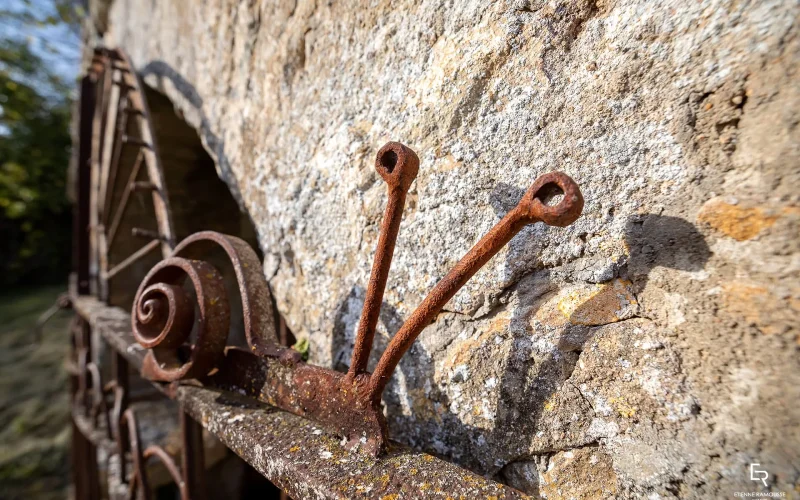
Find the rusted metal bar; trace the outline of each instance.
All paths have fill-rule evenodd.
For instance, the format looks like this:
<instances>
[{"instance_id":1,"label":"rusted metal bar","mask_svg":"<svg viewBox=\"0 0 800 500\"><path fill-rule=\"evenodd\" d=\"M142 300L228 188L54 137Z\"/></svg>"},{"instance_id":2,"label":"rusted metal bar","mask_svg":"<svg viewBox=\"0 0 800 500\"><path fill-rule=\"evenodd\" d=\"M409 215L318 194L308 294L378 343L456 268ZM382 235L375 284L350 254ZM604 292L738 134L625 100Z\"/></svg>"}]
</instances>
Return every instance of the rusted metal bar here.
<instances>
[{"instance_id":1,"label":"rusted metal bar","mask_svg":"<svg viewBox=\"0 0 800 500\"><path fill-rule=\"evenodd\" d=\"M205 500L206 496L204 448L203 441L202 427L180 407L179 416L182 440L182 449L181 478L184 485L187 497L193 500Z\"/></svg>"},{"instance_id":2,"label":"rusted metal bar","mask_svg":"<svg viewBox=\"0 0 800 500\"><path fill-rule=\"evenodd\" d=\"M73 269L76 275L78 290L81 294L89 293L90 273L89 264L90 248L88 235L90 218L91 158L92 142L92 119L94 115L97 74L90 74L82 79L81 83L79 135L77 153L76 184L75 188L76 203L73 212Z\"/></svg>"},{"instance_id":3,"label":"rusted metal bar","mask_svg":"<svg viewBox=\"0 0 800 500\"><path fill-rule=\"evenodd\" d=\"M144 461L154 457L161 461L169 473L176 485L178 486L181 500L190 500L189 492L186 483L184 482L180 471L175 463L166 451L159 446L151 445L146 448L143 454Z\"/></svg>"},{"instance_id":4,"label":"rusted metal bar","mask_svg":"<svg viewBox=\"0 0 800 500\"><path fill-rule=\"evenodd\" d=\"M138 78L132 70L133 66L124 51L116 51L117 55L120 60L120 65L128 69L122 73L127 84L136 88L128 93L130 107L141 110L141 114L134 115L135 122L138 127L142 142L147 143L149 147L141 149L150 182L156 185L159 189L152 192L152 200L158 225L158 232L163 237L161 247L163 257L169 257L175 245L175 235L173 231L172 217L168 197L159 195L166 191L164 176L160 163L157 144L150 127L149 109L142 93Z\"/></svg>"},{"instance_id":5,"label":"rusted metal bar","mask_svg":"<svg viewBox=\"0 0 800 500\"><path fill-rule=\"evenodd\" d=\"M131 233L133 236L138 237L145 238L153 240L157 240L162 243L166 237L162 235L155 231L147 229L141 228L132 228Z\"/></svg>"},{"instance_id":6,"label":"rusted metal bar","mask_svg":"<svg viewBox=\"0 0 800 500\"><path fill-rule=\"evenodd\" d=\"M109 246L113 242L125 211L130 195L132 191L131 187L138 175L143 161L143 154L139 150L127 183L126 188L123 192L122 198L114 214L114 217L108 232L107 243Z\"/></svg>"},{"instance_id":7,"label":"rusted metal bar","mask_svg":"<svg viewBox=\"0 0 800 500\"><path fill-rule=\"evenodd\" d=\"M106 279L110 279L129 266L149 253L157 249L161 243L159 239L154 239L145 245L108 271L104 274Z\"/></svg>"},{"instance_id":8,"label":"rusted metal bar","mask_svg":"<svg viewBox=\"0 0 800 500\"><path fill-rule=\"evenodd\" d=\"M564 227L575 221L582 212L584 201L577 184L565 174L556 172L545 174L538 178L515 207L476 244L434 288L406 321L390 342L380 359L370 380L370 394L373 399L378 401L400 359L410 347L424 328L434 321L439 312L463 285L526 225L539 222L552 226ZM545 205L545 199L555 190L563 191L563 199L555 206Z\"/></svg>"},{"instance_id":9,"label":"rusted metal bar","mask_svg":"<svg viewBox=\"0 0 800 500\"><path fill-rule=\"evenodd\" d=\"M80 491L81 497L91 500L100 500L101 492L97 462L97 448L90 439L80 431L76 417L73 411L72 426L72 444L77 450L72 464L76 488L76 492ZM90 363L90 357L91 347L88 323L77 315L70 326L71 334L79 368L78 376L73 379L72 390L73 401L83 399L90 386L87 379L87 367Z\"/></svg>"},{"instance_id":10,"label":"rusted metal bar","mask_svg":"<svg viewBox=\"0 0 800 500\"><path fill-rule=\"evenodd\" d=\"M121 139L123 144L128 144L139 147L144 148L151 148L151 144L143 139L141 138L124 134Z\"/></svg>"},{"instance_id":11,"label":"rusted metal bar","mask_svg":"<svg viewBox=\"0 0 800 500\"><path fill-rule=\"evenodd\" d=\"M527 498L523 493L467 471L433 456L411 450L399 444L393 444L386 455L375 457L368 453L346 453L336 438L326 434L313 422L255 401L239 394L209 387L199 387L191 385L155 384L158 388L179 402L183 410L266 477L296 499L311 498L334 499L378 498L396 494L398 498L416 498L423 492L429 498ZM112 348L124 356L135 369L141 369L147 352L139 346L131 331L129 314L121 309L108 306L91 297L74 297L74 309L97 330ZM270 362L281 363L273 358Z\"/></svg>"},{"instance_id":12,"label":"rusted metal bar","mask_svg":"<svg viewBox=\"0 0 800 500\"><path fill-rule=\"evenodd\" d=\"M122 392L122 398L120 403L123 410L127 408L129 398L128 394L129 390L129 367L126 359L116 351L112 351L111 357L112 365L112 374L116 387L120 388Z\"/></svg>"},{"instance_id":13,"label":"rusted metal bar","mask_svg":"<svg viewBox=\"0 0 800 500\"><path fill-rule=\"evenodd\" d=\"M357 332L349 373L350 378L366 372L381 306L404 208L406 196L411 184L418 174L419 159L411 149L397 142L390 142L382 147L377 154L375 165L377 171L387 184L388 192L388 203L381 224L380 233L364 304Z\"/></svg>"},{"instance_id":14,"label":"rusted metal bar","mask_svg":"<svg viewBox=\"0 0 800 500\"><path fill-rule=\"evenodd\" d=\"M152 495L149 486L146 472L145 459L142 452L140 434L138 423L134 413L132 409L127 409L124 413L121 422L128 437L128 449L130 450L133 473L130 483L129 498L137 498L137 487L141 492L141 496L146 500L150 500Z\"/></svg>"},{"instance_id":15,"label":"rusted metal bar","mask_svg":"<svg viewBox=\"0 0 800 500\"><path fill-rule=\"evenodd\" d=\"M128 441L125 437L122 422L123 417L128 408L128 399L127 390L116 381L114 381L113 392L114 390L114 402L110 416L111 428L112 433L116 446L116 450L120 457L119 464L119 472L121 480L124 481L127 476L127 464L126 455L130 450L128 445ZM115 357L119 354L115 352Z\"/></svg>"},{"instance_id":16,"label":"rusted metal bar","mask_svg":"<svg viewBox=\"0 0 800 500\"><path fill-rule=\"evenodd\" d=\"M128 125L128 118L129 114L127 108L129 107L127 95L123 94L120 98L120 108L116 119L112 149L112 155L110 161L110 166L107 183L104 190L103 205L103 224L108 224L111 214L111 205L113 198L114 188L122 154L122 144L121 140L127 129ZM124 93L127 90L123 89Z\"/></svg>"},{"instance_id":17,"label":"rusted metal bar","mask_svg":"<svg viewBox=\"0 0 800 500\"><path fill-rule=\"evenodd\" d=\"M88 416L91 418L95 428L97 428L100 417L104 418L104 428L107 436L110 440L112 437L112 430L109 412L105 399L105 394L99 369L95 362L89 362L86 367L87 371L91 376L92 381L91 388L91 402L84 403L89 412Z\"/></svg>"},{"instance_id":18,"label":"rusted metal bar","mask_svg":"<svg viewBox=\"0 0 800 500\"><path fill-rule=\"evenodd\" d=\"M102 148L99 168L100 170L98 202L97 206L99 223L104 224L107 222L108 190L113 189L113 185L109 187L109 183L114 158L118 159L115 154L115 150L120 149L116 135L119 127L119 123L120 113L118 113L121 106L123 97L118 86L112 85L110 89L109 103L107 107L105 119L106 126L103 137L103 150ZM112 82L114 78L112 74Z\"/></svg>"},{"instance_id":19,"label":"rusted metal bar","mask_svg":"<svg viewBox=\"0 0 800 500\"><path fill-rule=\"evenodd\" d=\"M78 427L74 418L72 418L70 427L71 432L70 447L71 451L70 458L70 464L72 476L72 483L74 486L76 498L86 498L88 495L88 486L86 478L85 470L81 465L86 458L86 439ZM75 374L70 376L70 400L73 400L79 389L78 371L75 369ZM71 356L75 357L75 339L71 334L72 342Z\"/></svg>"},{"instance_id":20,"label":"rusted metal bar","mask_svg":"<svg viewBox=\"0 0 800 500\"><path fill-rule=\"evenodd\" d=\"M44 325L52 319L59 311L71 308L71 301L68 293L64 293L57 298L54 304L39 316L34 327L32 343L35 344L39 344L42 338Z\"/></svg>"},{"instance_id":21,"label":"rusted metal bar","mask_svg":"<svg viewBox=\"0 0 800 500\"><path fill-rule=\"evenodd\" d=\"M107 93L110 83L110 71L105 70L109 63L107 54L97 51L94 56L99 63L97 74L97 83L94 94L95 100L95 106L93 111L90 153L88 159L90 163L89 170L90 185L86 195L88 199L88 221L87 228L89 232L89 257L87 263L90 269L90 277L89 281L92 292L96 292L97 278L99 271L99 264L97 243L95 235L95 229L99 223L99 212L93 209L97 206L99 192L100 164L103 148L105 113L107 102Z\"/></svg>"}]
</instances>

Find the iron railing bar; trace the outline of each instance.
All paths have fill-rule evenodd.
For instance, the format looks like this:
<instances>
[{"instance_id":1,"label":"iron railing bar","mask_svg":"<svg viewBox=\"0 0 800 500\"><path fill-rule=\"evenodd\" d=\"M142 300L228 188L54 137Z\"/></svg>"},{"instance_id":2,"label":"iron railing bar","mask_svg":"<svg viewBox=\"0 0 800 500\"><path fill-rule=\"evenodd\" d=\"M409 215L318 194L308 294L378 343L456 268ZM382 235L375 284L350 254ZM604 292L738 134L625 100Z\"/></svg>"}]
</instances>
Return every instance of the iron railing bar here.
<instances>
[{"instance_id":1,"label":"iron railing bar","mask_svg":"<svg viewBox=\"0 0 800 500\"><path fill-rule=\"evenodd\" d=\"M195 500L195 498L189 496L187 485L183 477L181 472L170 455L161 447L156 445L150 445L144 450L143 455L144 460L146 461L153 457L157 458L167 470L174 482L178 487L180 494L181 500ZM146 473L146 468L142 471Z\"/></svg>"},{"instance_id":2,"label":"iron railing bar","mask_svg":"<svg viewBox=\"0 0 800 500\"><path fill-rule=\"evenodd\" d=\"M114 215L114 218L107 234L107 244L109 248L113 242L113 241L128 203L130 195L133 190L133 186L143 161L142 151L139 150L121 200Z\"/></svg>"},{"instance_id":3,"label":"iron railing bar","mask_svg":"<svg viewBox=\"0 0 800 500\"><path fill-rule=\"evenodd\" d=\"M160 240L154 239L144 246L142 247L110 270L105 273L104 278L106 279L110 279L129 266L152 251L158 248L161 242Z\"/></svg>"},{"instance_id":4,"label":"iron railing bar","mask_svg":"<svg viewBox=\"0 0 800 500\"><path fill-rule=\"evenodd\" d=\"M92 292L97 293L97 279L99 272L99 251L97 237L97 228L99 224L99 218L98 204L100 176L100 164L104 147L104 136L106 113L108 102L108 96L111 85L112 72L108 67L110 63L108 56L103 56L104 63L109 60L109 64L103 64L104 69L101 74L101 81L98 86L95 110L92 125L92 142L90 158L90 188L88 193L90 210L89 217L89 253L90 279Z\"/></svg>"},{"instance_id":5,"label":"iron railing bar","mask_svg":"<svg viewBox=\"0 0 800 500\"><path fill-rule=\"evenodd\" d=\"M107 219L107 215L104 210L108 204L107 197L109 179L113 154L116 146L116 142L115 138L118 126L122 97L120 87L112 84L110 90L109 102L106 112L105 120L106 126L104 130L103 147L101 152L99 176L98 197L98 222L103 225ZM112 74L112 82L115 76Z\"/></svg>"},{"instance_id":6,"label":"iron railing bar","mask_svg":"<svg viewBox=\"0 0 800 500\"><path fill-rule=\"evenodd\" d=\"M167 197L162 195L165 191L165 182L160 164L157 145L150 126L149 109L138 84L138 77L130 70L123 73L124 81L134 89L129 94L129 102L132 107L143 112L135 117L141 139L151 147L141 149L144 156L145 163L150 181L159 188L152 193L152 200L157 215L158 231L164 238L161 242L162 256L166 258L170 255L176 243L174 233L171 213ZM132 67L125 54L120 51L120 56L124 65L131 69Z\"/></svg>"},{"instance_id":7,"label":"iron railing bar","mask_svg":"<svg viewBox=\"0 0 800 500\"><path fill-rule=\"evenodd\" d=\"M182 460L181 467L182 477L188 497L192 500L205 500L206 496L204 471L205 465L204 448L202 426L184 411L181 406L179 413L182 441Z\"/></svg>"},{"instance_id":8,"label":"iron railing bar","mask_svg":"<svg viewBox=\"0 0 800 500\"><path fill-rule=\"evenodd\" d=\"M115 136L112 147L112 154L106 189L104 195L103 218L103 224L107 224L110 218L111 207L111 203L113 199L115 185L123 146L121 140L122 136L127 128L128 124L128 102L127 95L122 95L120 99L121 103L120 109L115 127Z\"/></svg>"}]
</instances>

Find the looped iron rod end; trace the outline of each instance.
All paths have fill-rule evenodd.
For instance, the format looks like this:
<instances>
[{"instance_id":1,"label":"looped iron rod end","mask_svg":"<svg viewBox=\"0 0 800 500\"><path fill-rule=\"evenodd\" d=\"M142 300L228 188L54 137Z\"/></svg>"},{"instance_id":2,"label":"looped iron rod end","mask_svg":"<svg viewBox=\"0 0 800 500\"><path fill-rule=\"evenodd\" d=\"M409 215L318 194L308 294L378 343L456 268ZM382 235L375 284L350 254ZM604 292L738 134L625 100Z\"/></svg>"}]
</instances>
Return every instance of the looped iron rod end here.
<instances>
[{"instance_id":1,"label":"looped iron rod end","mask_svg":"<svg viewBox=\"0 0 800 500\"><path fill-rule=\"evenodd\" d=\"M584 200L576 183L564 173L554 172L540 176L526 193L516 207L510 211L485 235L481 238L431 291L393 337L380 359L370 379L370 397L377 404L397 364L424 328L430 324L448 301L455 295L462 286L527 224L542 222L548 225L564 227L574 222L582 212ZM563 199L553 206L547 204L554 196L563 193Z\"/></svg>"},{"instance_id":2,"label":"looped iron rod end","mask_svg":"<svg viewBox=\"0 0 800 500\"><path fill-rule=\"evenodd\" d=\"M349 374L351 378L366 372L369 357L393 255L396 240L398 235L407 193L419 170L419 159L413 150L398 142L389 142L380 149L376 156L375 168L388 185L388 201L381 225L380 233L361 317L356 337Z\"/></svg>"},{"instance_id":3,"label":"looped iron rod end","mask_svg":"<svg viewBox=\"0 0 800 500\"><path fill-rule=\"evenodd\" d=\"M584 201L581 191L573 179L561 172L552 172L540 176L526 192L519 205L527 214L531 221L541 221L550 226L566 227L574 222L582 213ZM556 205L548 205L548 201L559 195L564 196Z\"/></svg>"},{"instance_id":4,"label":"looped iron rod end","mask_svg":"<svg viewBox=\"0 0 800 500\"><path fill-rule=\"evenodd\" d=\"M405 192L409 189L411 184L418 174L419 166L419 159L413 150L398 142L387 142L378 152L376 156L375 166L376 170L387 183L391 189L398 188L402 188Z\"/></svg>"}]
</instances>

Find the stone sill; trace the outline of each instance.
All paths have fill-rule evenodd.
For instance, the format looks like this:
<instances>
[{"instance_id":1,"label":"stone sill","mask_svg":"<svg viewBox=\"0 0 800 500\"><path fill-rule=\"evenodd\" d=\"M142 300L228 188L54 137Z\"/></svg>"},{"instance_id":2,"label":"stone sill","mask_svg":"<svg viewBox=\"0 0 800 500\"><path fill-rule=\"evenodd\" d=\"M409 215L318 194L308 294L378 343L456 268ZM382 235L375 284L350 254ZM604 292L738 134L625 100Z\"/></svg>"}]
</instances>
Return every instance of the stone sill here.
<instances>
[{"instance_id":1,"label":"stone sill","mask_svg":"<svg viewBox=\"0 0 800 500\"><path fill-rule=\"evenodd\" d=\"M366 454L348 451L336 440L310 421L238 394L186 384L154 384L157 388L180 403L187 413L268 479L296 499L406 498L423 496L427 498L529 498L521 492L490 480L428 454L415 451L393 442L387 454L377 459ZM93 297L73 296L73 307L110 346L121 354L134 366L140 369L145 352L131 334L129 314L121 309L107 306Z\"/></svg>"}]
</instances>

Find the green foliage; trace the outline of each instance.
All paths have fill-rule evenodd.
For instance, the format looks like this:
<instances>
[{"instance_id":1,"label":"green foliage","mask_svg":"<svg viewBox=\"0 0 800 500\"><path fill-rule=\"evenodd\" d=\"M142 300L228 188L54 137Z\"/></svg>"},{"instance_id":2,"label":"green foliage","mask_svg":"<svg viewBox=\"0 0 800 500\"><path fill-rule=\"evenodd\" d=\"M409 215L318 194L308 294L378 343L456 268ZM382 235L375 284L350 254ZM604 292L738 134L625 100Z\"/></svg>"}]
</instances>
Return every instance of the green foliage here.
<instances>
[{"instance_id":1,"label":"green foliage","mask_svg":"<svg viewBox=\"0 0 800 500\"><path fill-rule=\"evenodd\" d=\"M70 146L69 125L70 102L68 96L68 87L44 65L42 59L24 42L8 40L0 42L0 235L0 285L9 285L21 282L42 282L63 281L68 269L70 241L70 216L66 193L66 180Z\"/></svg>"},{"instance_id":2,"label":"green foliage","mask_svg":"<svg viewBox=\"0 0 800 500\"><path fill-rule=\"evenodd\" d=\"M301 354L301 359L304 361L308 361L310 349L310 343L308 337L301 337L291 348Z\"/></svg>"}]
</instances>

